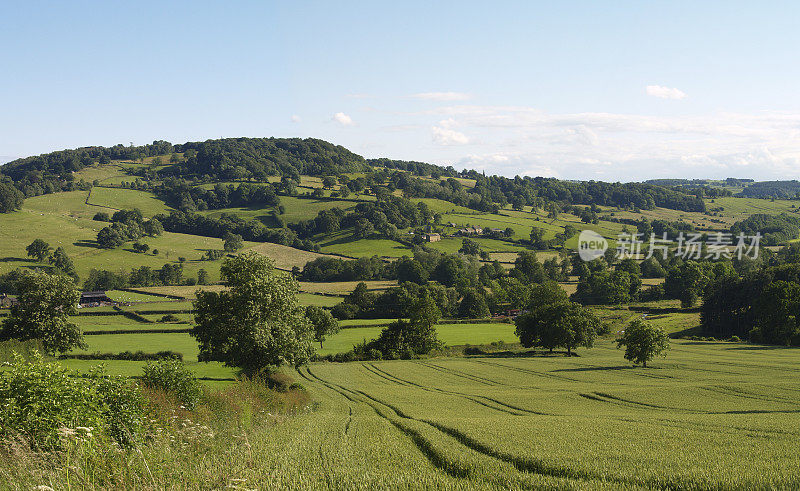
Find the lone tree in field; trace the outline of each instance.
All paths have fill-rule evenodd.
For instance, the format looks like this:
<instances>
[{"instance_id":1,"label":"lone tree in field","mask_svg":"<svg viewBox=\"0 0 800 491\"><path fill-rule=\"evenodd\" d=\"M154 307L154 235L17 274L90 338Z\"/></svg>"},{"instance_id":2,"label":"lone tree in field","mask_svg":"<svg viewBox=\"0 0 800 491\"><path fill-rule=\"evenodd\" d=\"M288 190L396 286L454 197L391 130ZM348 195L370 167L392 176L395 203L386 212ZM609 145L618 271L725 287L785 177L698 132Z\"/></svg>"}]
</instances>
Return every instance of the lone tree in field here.
<instances>
[{"instance_id":1,"label":"lone tree in field","mask_svg":"<svg viewBox=\"0 0 800 491\"><path fill-rule=\"evenodd\" d=\"M292 276L275 271L271 260L264 256L250 252L225 260L221 268L221 277L230 288L228 291L216 292L200 291L194 303L196 326L190 334L199 341L199 361L220 361L228 365L242 368L246 373L253 374L283 365L299 366L307 362L313 353L313 328L297 300L298 284Z\"/></svg>"},{"instance_id":2,"label":"lone tree in field","mask_svg":"<svg viewBox=\"0 0 800 491\"><path fill-rule=\"evenodd\" d=\"M628 360L636 364L641 364L646 367L648 361L659 355L666 356L666 352L669 348L669 341L668 337L664 331L651 325L647 322L641 319L636 319L629 324L625 330L624 334L621 338L617 340L618 348L624 345L626 347L624 357Z\"/></svg>"},{"instance_id":3,"label":"lone tree in field","mask_svg":"<svg viewBox=\"0 0 800 491\"><path fill-rule=\"evenodd\" d=\"M43 262L50 255L51 247L48 243L41 239L37 238L31 244L26 247L27 255L35 259L39 262Z\"/></svg>"},{"instance_id":4,"label":"lone tree in field","mask_svg":"<svg viewBox=\"0 0 800 491\"><path fill-rule=\"evenodd\" d=\"M317 342L319 342L321 349L323 346L323 342L327 336L337 333L339 329L338 321L333 316L330 311L317 306L306 306L305 314L312 324L314 329L314 337Z\"/></svg>"},{"instance_id":5,"label":"lone tree in field","mask_svg":"<svg viewBox=\"0 0 800 491\"><path fill-rule=\"evenodd\" d=\"M235 234L228 232L224 238L224 250L227 252L235 252L239 250L243 247L243 240L241 235Z\"/></svg>"},{"instance_id":6,"label":"lone tree in field","mask_svg":"<svg viewBox=\"0 0 800 491\"><path fill-rule=\"evenodd\" d=\"M578 347L592 347L597 333L602 327L598 318L588 310L575 302L559 302L561 303L548 304L521 315L516 318L516 334L520 339L520 343L525 347L543 347L551 351L555 348L562 347L567 349L567 353L571 356L572 350Z\"/></svg>"},{"instance_id":7,"label":"lone tree in field","mask_svg":"<svg viewBox=\"0 0 800 491\"><path fill-rule=\"evenodd\" d=\"M86 347L81 330L74 324L69 322L69 316L77 314L77 305L81 295L70 277L62 275L53 275L42 272L26 272L19 276L16 287L18 304L12 306L10 315L0 326L0 341L9 339L28 340L35 339L41 341L43 347L48 353L67 352L76 347Z\"/></svg>"}]
</instances>

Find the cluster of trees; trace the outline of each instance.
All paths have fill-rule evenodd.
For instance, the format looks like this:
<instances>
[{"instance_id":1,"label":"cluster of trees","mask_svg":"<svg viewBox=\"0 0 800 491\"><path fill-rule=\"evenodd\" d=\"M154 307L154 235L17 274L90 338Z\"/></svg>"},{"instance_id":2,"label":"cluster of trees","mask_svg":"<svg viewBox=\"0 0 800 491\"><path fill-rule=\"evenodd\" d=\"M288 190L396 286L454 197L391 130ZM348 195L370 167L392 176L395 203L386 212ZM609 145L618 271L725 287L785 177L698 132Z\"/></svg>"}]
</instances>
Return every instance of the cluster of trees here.
<instances>
[{"instance_id":1,"label":"cluster of trees","mask_svg":"<svg viewBox=\"0 0 800 491\"><path fill-rule=\"evenodd\" d=\"M580 277L576 290L571 299L584 305L595 304L621 304L639 300L679 299L683 307L691 307L697 304L707 285L715 280L737 276L737 268L749 268L749 262L737 262L735 266L731 260L684 260L677 256L654 255L640 262L627 258L617 262L614 250L609 250L610 254L589 262L582 262L577 256L573 256L573 273ZM665 278L664 283L640 291L643 278Z\"/></svg>"},{"instance_id":2,"label":"cluster of trees","mask_svg":"<svg viewBox=\"0 0 800 491\"><path fill-rule=\"evenodd\" d=\"M76 182L73 173L96 163L107 163L114 159L136 160L146 156L158 155L172 151L172 145L167 142L157 141L150 145L138 146L89 147L53 152L46 154L18 159L0 167L0 181L4 181L4 186L14 186L25 198L62 191L89 190L92 184L81 181ZM12 193L5 193L0 187L0 203L6 200ZM18 200L17 196L12 198L12 203Z\"/></svg>"},{"instance_id":3,"label":"cluster of trees","mask_svg":"<svg viewBox=\"0 0 800 491\"><path fill-rule=\"evenodd\" d=\"M774 256L764 267L754 269L741 275L729 275L709 281L702 293L701 322L704 332L717 337L724 338L735 336L757 342L782 345L800 346L800 262L800 251L797 246L787 246L788 252Z\"/></svg>"},{"instance_id":4,"label":"cluster of trees","mask_svg":"<svg viewBox=\"0 0 800 491\"><path fill-rule=\"evenodd\" d=\"M318 234L328 234L352 227L354 235L359 238L369 237L376 233L388 238L394 239L398 238L398 229L420 226L426 224L433 218L433 214L425 203L414 204L409 199L388 194L387 188L377 188L386 191L377 193L377 200L373 202L360 202L348 213L336 207L320 211L315 218L297 223L290 226L300 237L309 238Z\"/></svg>"},{"instance_id":5,"label":"cluster of trees","mask_svg":"<svg viewBox=\"0 0 800 491\"><path fill-rule=\"evenodd\" d=\"M534 252L524 251L519 254L512 269L508 271L498 262L483 264L474 257L415 248L413 258L405 257L385 266L388 272L393 266L400 285L378 293L369 292L366 285L362 283L338 305L332 309L338 319L407 317L409 308L420 295L427 294L433 299L442 315L449 317L474 318L485 318L510 308L519 309L527 308L532 298L543 293L539 291L541 285L564 279L564 265L569 265L569 260L552 258L540 264Z\"/></svg>"},{"instance_id":6,"label":"cluster of trees","mask_svg":"<svg viewBox=\"0 0 800 491\"><path fill-rule=\"evenodd\" d=\"M400 319L392 323L382 331L377 339L354 346L353 352L356 359L411 359L443 347L443 343L437 337L435 326L441 315L436 303L427 290L423 290L413 301L408 310L408 320Z\"/></svg>"},{"instance_id":7,"label":"cluster of trees","mask_svg":"<svg viewBox=\"0 0 800 491\"><path fill-rule=\"evenodd\" d=\"M26 247L27 256L41 263L46 261L52 268L53 272L71 277L76 282L78 278L73 262L66 252L64 248L60 246L53 251L52 246L42 239L38 238Z\"/></svg>"},{"instance_id":8,"label":"cluster of trees","mask_svg":"<svg viewBox=\"0 0 800 491\"><path fill-rule=\"evenodd\" d=\"M24 194L11 184L0 182L0 213L8 213L20 209L24 201Z\"/></svg>"},{"instance_id":9,"label":"cluster of trees","mask_svg":"<svg viewBox=\"0 0 800 491\"><path fill-rule=\"evenodd\" d=\"M773 199L798 199L800 196L800 181L794 180L786 181L768 181L754 182L745 187L738 196L747 197Z\"/></svg>"},{"instance_id":10,"label":"cluster of trees","mask_svg":"<svg viewBox=\"0 0 800 491\"><path fill-rule=\"evenodd\" d=\"M200 214L174 210L168 215L157 215L153 218L162 223L166 231L212 237L224 238L228 233L239 235L245 240L259 242L270 242L306 250L318 250L318 246L309 240L299 238L295 232L287 228L268 228L261 222L257 220L248 220L237 216L224 213L218 217L205 216Z\"/></svg>"},{"instance_id":11,"label":"cluster of trees","mask_svg":"<svg viewBox=\"0 0 800 491\"><path fill-rule=\"evenodd\" d=\"M160 221L154 217L146 221L141 212L137 209L131 210L120 210L114 213L111 217L111 225L105 227L98 232L96 239L99 247L110 249L118 247L126 242L139 239L146 235L153 237L159 236L163 233L164 229ZM96 220L103 218L95 215Z\"/></svg>"},{"instance_id":12,"label":"cluster of trees","mask_svg":"<svg viewBox=\"0 0 800 491\"><path fill-rule=\"evenodd\" d=\"M131 287L156 286L164 286L204 284L208 283L208 273L203 269L198 270L198 278L183 278L183 265L179 263L166 263L160 268L156 269L146 266L131 269L128 273L123 271L117 272L105 270L92 269L85 280L83 287L86 291L109 290Z\"/></svg>"},{"instance_id":13,"label":"cluster of trees","mask_svg":"<svg viewBox=\"0 0 800 491\"><path fill-rule=\"evenodd\" d=\"M440 312L452 317L458 312L459 296L455 288L450 288L434 283L423 285L408 282L378 293L370 292L365 283L360 282L352 292L345 297L341 303L333 307L332 314L339 319L366 318L399 318L408 316L410 308L421 295L426 295L432 298ZM488 316L488 309L484 312Z\"/></svg>"},{"instance_id":14,"label":"cluster of trees","mask_svg":"<svg viewBox=\"0 0 800 491\"><path fill-rule=\"evenodd\" d=\"M263 207L278 207L281 202L273 186L269 183L263 184L241 183L237 185L218 183L211 189L195 186L181 178L170 177L165 179L158 185L153 188L153 192L174 208L186 211L190 211L259 205Z\"/></svg>"},{"instance_id":15,"label":"cluster of trees","mask_svg":"<svg viewBox=\"0 0 800 491\"><path fill-rule=\"evenodd\" d=\"M800 237L800 217L783 213L779 215L761 214L754 214L743 220L735 223L731 226L731 232L735 238L741 233L750 236L760 233L762 237L761 242L762 245L777 245Z\"/></svg>"},{"instance_id":16,"label":"cluster of trees","mask_svg":"<svg viewBox=\"0 0 800 491\"><path fill-rule=\"evenodd\" d=\"M339 258L322 256L308 262L297 276L303 281L322 282L345 281L357 281L387 279L397 279L396 271L397 267L395 263L384 261L377 256L360 258L353 260L346 260Z\"/></svg>"},{"instance_id":17,"label":"cluster of trees","mask_svg":"<svg viewBox=\"0 0 800 491\"><path fill-rule=\"evenodd\" d=\"M582 182L576 181L563 181L552 178L515 177L511 179L500 176L487 177L476 173L463 172L462 177L470 176L476 179L476 185L467 191L457 180L452 178L434 183L412 177L406 173L393 177L396 187L403 189L407 196L438 198L482 211L496 211L498 205L502 207L510 203L516 209L521 209L524 205L542 208L545 203L552 202L587 205L616 206L627 208L652 209L656 206L685 211L706 211L705 201L698 197L678 190L650 184L636 183L610 183L595 181Z\"/></svg>"},{"instance_id":18,"label":"cluster of trees","mask_svg":"<svg viewBox=\"0 0 800 491\"><path fill-rule=\"evenodd\" d=\"M364 159L341 146L335 145L319 139L279 138L229 138L199 142L190 142L175 146L175 150L184 153L184 160L167 168L163 172L178 175L189 175L208 176L220 180L232 180L252 178L262 181L271 175L295 176L299 182L299 175L332 175L368 171L369 167Z\"/></svg>"},{"instance_id":19,"label":"cluster of trees","mask_svg":"<svg viewBox=\"0 0 800 491\"><path fill-rule=\"evenodd\" d=\"M386 158L378 158L376 159L368 159L367 162L372 166L405 171L413 175L425 177L429 176L435 179L442 177L456 177L459 173L451 166L443 167L436 165L427 163L412 161L395 160Z\"/></svg>"}]
</instances>

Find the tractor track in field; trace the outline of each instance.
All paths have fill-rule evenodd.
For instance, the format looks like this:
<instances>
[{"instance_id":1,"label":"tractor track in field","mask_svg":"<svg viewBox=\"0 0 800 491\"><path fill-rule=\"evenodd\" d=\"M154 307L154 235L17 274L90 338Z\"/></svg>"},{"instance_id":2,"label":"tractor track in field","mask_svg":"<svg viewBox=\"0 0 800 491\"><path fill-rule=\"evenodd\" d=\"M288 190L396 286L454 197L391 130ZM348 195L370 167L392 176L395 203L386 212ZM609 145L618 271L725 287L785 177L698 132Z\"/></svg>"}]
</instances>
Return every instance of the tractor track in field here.
<instances>
[{"instance_id":1,"label":"tractor track in field","mask_svg":"<svg viewBox=\"0 0 800 491\"><path fill-rule=\"evenodd\" d=\"M345 424L344 431L344 436L349 436L349 431L352 423L353 417L353 409L352 405L348 404L348 409L349 411L348 418ZM358 401L347 394L339 391L323 383L326 387L344 397L349 401L354 403L358 403ZM301 377L311 383L321 382L320 379L315 380L309 377L314 375L310 373L310 369L308 372L310 376L305 375L299 368L297 371Z\"/></svg>"},{"instance_id":2,"label":"tractor track in field","mask_svg":"<svg viewBox=\"0 0 800 491\"><path fill-rule=\"evenodd\" d=\"M467 373L463 371L443 366L428 362L421 362L416 362L423 366L446 373L450 374L450 375L462 378L475 382L490 386L495 386L506 385L508 384L503 384L490 379Z\"/></svg>"},{"instance_id":3,"label":"tractor track in field","mask_svg":"<svg viewBox=\"0 0 800 491\"><path fill-rule=\"evenodd\" d=\"M444 472L449 476L460 479L466 479L470 474L469 469L464 467L459 463L448 461L446 455L434 448L433 444L417 431L404 425L399 422L394 420L382 412L381 409L374 404L369 402L371 398L359 391L355 391L333 383L328 382L312 373L309 367L304 367L310 377L313 377L315 382L320 384L350 400L365 404L373 409L377 416L386 421L402 433L411 439L414 444L427 460L436 468ZM358 401L352 397L356 394L360 394L368 400ZM403 419L412 419L407 416L394 412Z\"/></svg>"},{"instance_id":4,"label":"tractor track in field","mask_svg":"<svg viewBox=\"0 0 800 491\"><path fill-rule=\"evenodd\" d=\"M373 364L370 364L371 368L406 384L426 391L431 392L460 397L490 409L522 417L525 413L539 415L550 415L548 414L519 407L502 402L487 396L465 394L460 392L433 387L427 387L395 376L377 367Z\"/></svg>"},{"instance_id":5,"label":"tractor track in field","mask_svg":"<svg viewBox=\"0 0 800 491\"><path fill-rule=\"evenodd\" d=\"M633 423L638 425L643 424L650 424L656 426L667 426L686 430L701 431L712 433L724 433L734 435L741 435L741 433L746 433L750 436L759 438L772 439L777 435L790 435L795 436L800 434L799 432L795 432L779 430L757 429L738 426L702 423L683 420L660 419L644 421L640 419L618 418L619 421Z\"/></svg>"},{"instance_id":6,"label":"tractor track in field","mask_svg":"<svg viewBox=\"0 0 800 491\"><path fill-rule=\"evenodd\" d=\"M590 393L578 393L579 396L590 400L618 405L629 408L659 410L675 411L694 414L713 414L707 411L696 410L645 403L628 399L602 392L595 391Z\"/></svg>"},{"instance_id":7,"label":"tractor track in field","mask_svg":"<svg viewBox=\"0 0 800 491\"><path fill-rule=\"evenodd\" d=\"M511 366L499 363L483 360L477 359L473 359L474 362L479 363L490 365L503 368L510 370L539 376L552 378L561 380L565 380L573 382L583 382L583 381L573 378L560 375L557 375L546 372L541 372L529 369L518 367Z\"/></svg>"},{"instance_id":8,"label":"tractor track in field","mask_svg":"<svg viewBox=\"0 0 800 491\"><path fill-rule=\"evenodd\" d=\"M720 385L715 385L711 386L699 386L698 388L715 393L747 399L756 400L766 402L774 402L786 404L800 405L800 401L788 398L763 395L749 392L742 390L738 390L734 388Z\"/></svg>"},{"instance_id":9,"label":"tractor track in field","mask_svg":"<svg viewBox=\"0 0 800 491\"><path fill-rule=\"evenodd\" d=\"M368 372L384 380L381 381L387 381L395 385L406 386L414 386L422 388L422 387L396 378L392 376L386 372L381 371L372 365L362 364L361 366Z\"/></svg>"},{"instance_id":10,"label":"tractor track in field","mask_svg":"<svg viewBox=\"0 0 800 491\"><path fill-rule=\"evenodd\" d=\"M394 419L383 412L385 408L389 410L398 418L424 424L453 439L465 448L490 458L509 464L522 472L552 477L593 482L609 482L622 485L650 485L656 488L677 490L683 488L680 482L663 482L641 483L634 480L599 474L561 466L550 465L539 459L524 458L499 451L481 442L459 430L430 420L414 418L395 406L357 389L351 389L325 380L313 374L310 368L306 367L308 374L321 384L351 400L359 396L365 398L361 402L370 406L379 417L387 421L402 433L407 435L432 465L453 477L464 479L473 475L472 469L459 462L450 461L444 453L436 449L433 443L418 431ZM508 487L507 483L498 483L480 476L475 476L486 482ZM541 487L520 482L527 489L535 489Z\"/></svg>"}]
</instances>

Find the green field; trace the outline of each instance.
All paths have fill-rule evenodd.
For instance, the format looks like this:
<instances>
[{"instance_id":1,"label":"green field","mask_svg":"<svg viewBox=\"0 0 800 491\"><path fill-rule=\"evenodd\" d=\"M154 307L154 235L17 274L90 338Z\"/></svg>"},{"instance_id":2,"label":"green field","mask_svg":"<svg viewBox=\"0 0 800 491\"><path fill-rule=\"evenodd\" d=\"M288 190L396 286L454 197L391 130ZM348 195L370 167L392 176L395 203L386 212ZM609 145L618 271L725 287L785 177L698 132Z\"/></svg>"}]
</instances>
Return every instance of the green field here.
<instances>
[{"instance_id":1,"label":"green field","mask_svg":"<svg viewBox=\"0 0 800 491\"><path fill-rule=\"evenodd\" d=\"M180 256L189 259L184 265L184 276L195 276L199 268L206 268L213 282L218 279L220 261L202 262L198 260L207 249L222 249L222 239L167 232L160 236L143 238L142 242L159 251L159 255L134 253L129 242L118 249L99 249L95 242L96 234L108 223L91 220L98 211L113 212L112 209L86 204L87 191L75 191L34 197L26 200L21 210L3 215L0 220L0 274L21 267L31 267L37 264L27 259L25 247L37 238L43 239L54 248L62 246L73 261L80 279L85 279L91 269L123 270L128 271L134 267L147 266L157 269L167 263L177 262ZM245 243L248 248L256 243Z\"/></svg>"},{"instance_id":2,"label":"green field","mask_svg":"<svg viewBox=\"0 0 800 491\"><path fill-rule=\"evenodd\" d=\"M461 358L338 364L313 364L298 373L322 403L319 411L304 417L298 426L316 429L311 432L282 431L282 445L307 466L309 474L325 473L326 479L344 488L353 485L468 488L709 489L795 488L799 486L797 443L800 421L798 366L800 351L735 344L674 341L669 357L646 369L630 367L610 340L601 340L594 349L580 351L578 357L521 357ZM277 474L288 472L295 464L278 464ZM367 457L358 449L371 448L375 455Z\"/></svg>"},{"instance_id":3,"label":"green field","mask_svg":"<svg viewBox=\"0 0 800 491\"><path fill-rule=\"evenodd\" d=\"M444 214L447 213L474 214L478 214L481 212L455 204L451 202L433 198L412 198L411 201L415 203L425 203L432 212Z\"/></svg>"},{"instance_id":4,"label":"green field","mask_svg":"<svg viewBox=\"0 0 800 491\"><path fill-rule=\"evenodd\" d=\"M138 208L144 216L151 216L162 213L168 213L170 209L164 202L155 197L152 193L129 189L100 187L96 187L91 190L91 195L89 196L88 203L96 206L102 206L115 209L129 209Z\"/></svg>"},{"instance_id":5,"label":"green field","mask_svg":"<svg viewBox=\"0 0 800 491\"><path fill-rule=\"evenodd\" d=\"M320 250L325 253L342 255L356 257L370 257L376 255L384 257L390 257L411 256L412 252L410 248L398 242L387 239L353 239L350 230L334 233L320 240Z\"/></svg>"}]
</instances>

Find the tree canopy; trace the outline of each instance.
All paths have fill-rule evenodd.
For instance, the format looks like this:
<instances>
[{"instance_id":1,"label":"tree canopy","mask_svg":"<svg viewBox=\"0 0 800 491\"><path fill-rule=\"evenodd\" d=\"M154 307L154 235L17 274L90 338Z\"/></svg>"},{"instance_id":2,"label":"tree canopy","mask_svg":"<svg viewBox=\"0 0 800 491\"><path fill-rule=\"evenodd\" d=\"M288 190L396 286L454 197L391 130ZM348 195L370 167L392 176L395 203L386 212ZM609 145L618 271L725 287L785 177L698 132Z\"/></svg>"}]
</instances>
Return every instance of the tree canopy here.
<instances>
[{"instance_id":1,"label":"tree canopy","mask_svg":"<svg viewBox=\"0 0 800 491\"><path fill-rule=\"evenodd\" d=\"M299 366L308 361L313 353L313 327L297 300L298 284L292 276L275 272L271 259L251 252L226 259L221 268L222 279L230 288L226 291L218 292L200 291L194 303L196 325L191 334L197 339L200 348L199 359L203 361L221 361L227 365L240 367L250 374L284 365Z\"/></svg>"},{"instance_id":2,"label":"tree canopy","mask_svg":"<svg viewBox=\"0 0 800 491\"><path fill-rule=\"evenodd\" d=\"M10 314L0 326L0 340L12 339L25 340L33 339L40 340L44 349L49 353L66 352L78 347L85 347L81 330L73 323L69 322L69 316L77 314L77 307L80 295L71 278L63 275L52 275L44 272L26 271L17 276L16 287L18 304L12 305Z\"/></svg>"}]
</instances>

